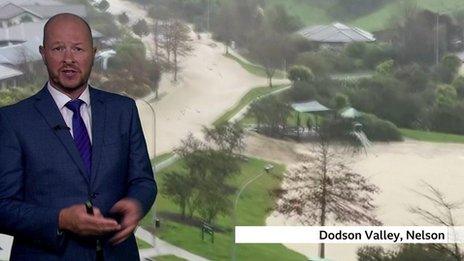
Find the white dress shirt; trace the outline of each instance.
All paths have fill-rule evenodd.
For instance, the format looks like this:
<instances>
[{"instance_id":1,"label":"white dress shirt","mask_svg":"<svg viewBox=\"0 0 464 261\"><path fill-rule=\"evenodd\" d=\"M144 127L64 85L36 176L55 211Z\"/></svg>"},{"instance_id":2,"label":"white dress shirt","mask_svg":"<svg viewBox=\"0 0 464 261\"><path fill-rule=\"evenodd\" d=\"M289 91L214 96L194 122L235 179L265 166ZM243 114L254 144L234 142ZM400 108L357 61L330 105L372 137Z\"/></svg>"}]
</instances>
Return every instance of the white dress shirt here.
<instances>
[{"instance_id":1,"label":"white dress shirt","mask_svg":"<svg viewBox=\"0 0 464 261\"><path fill-rule=\"evenodd\" d=\"M73 129L72 120L73 112L65 106L67 102L73 100L68 96L55 88L48 82L47 85L48 90L53 98L66 124L70 129L71 134L73 137ZM91 110L89 89L89 85L87 85L83 93L78 98L85 103L80 106L80 113L86 127L89 136L90 142L92 142L91 121Z\"/></svg>"}]
</instances>

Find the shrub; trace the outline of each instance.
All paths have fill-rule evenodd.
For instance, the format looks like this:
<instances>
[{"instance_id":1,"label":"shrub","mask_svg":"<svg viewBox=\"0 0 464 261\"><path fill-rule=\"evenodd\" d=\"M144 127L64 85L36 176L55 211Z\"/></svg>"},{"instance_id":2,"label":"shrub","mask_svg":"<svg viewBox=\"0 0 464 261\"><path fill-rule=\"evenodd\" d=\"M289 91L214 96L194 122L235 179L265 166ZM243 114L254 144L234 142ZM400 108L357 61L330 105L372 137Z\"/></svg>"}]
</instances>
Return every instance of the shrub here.
<instances>
[{"instance_id":1,"label":"shrub","mask_svg":"<svg viewBox=\"0 0 464 261\"><path fill-rule=\"evenodd\" d=\"M452 86L447 84L441 84L437 86L436 93L436 102L439 107L454 106L456 103L458 99L457 93L456 89Z\"/></svg>"},{"instance_id":2,"label":"shrub","mask_svg":"<svg viewBox=\"0 0 464 261\"><path fill-rule=\"evenodd\" d=\"M427 71L422 68L419 64L415 63L410 64L395 68L394 77L404 82L407 84L409 92L418 92L423 91L427 88L429 80L429 75Z\"/></svg>"},{"instance_id":3,"label":"shrub","mask_svg":"<svg viewBox=\"0 0 464 261\"><path fill-rule=\"evenodd\" d=\"M459 76L453 81L452 85L456 90L457 95L460 99L464 98L464 78L463 76Z\"/></svg>"},{"instance_id":4,"label":"shrub","mask_svg":"<svg viewBox=\"0 0 464 261\"><path fill-rule=\"evenodd\" d=\"M291 67L288 73L288 77L292 82L301 81L306 81L310 80L313 76L313 75L311 71L308 67L304 66L300 66L296 65L296 66Z\"/></svg>"},{"instance_id":5,"label":"shrub","mask_svg":"<svg viewBox=\"0 0 464 261\"><path fill-rule=\"evenodd\" d=\"M287 128L287 120L289 116L291 111L291 107L287 104L284 103L274 96L272 94L271 96L265 97L256 101L251 104L249 112L256 120L258 126L258 130L263 133L270 136L283 136Z\"/></svg>"},{"instance_id":6,"label":"shrub","mask_svg":"<svg viewBox=\"0 0 464 261\"><path fill-rule=\"evenodd\" d=\"M366 47L366 43L362 42L353 42L349 44L348 44L344 50L344 52L348 57L355 58L363 58L367 48Z\"/></svg>"},{"instance_id":7,"label":"shrub","mask_svg":"<svg viewBox=\"0 0 464 261\"><path fill-rule=\"evenodd\" d=\"M328 60L324 56L317 52L304 52L298 56L296 60L296 64L301 65L303 65L311 69L311 71L315 74L326 74L332 69L331 65Z\"/></svg>"},{"instance_id":8,"label":"shrub","mask_svg":"<svg viewBox=\"0 0 464 261\"><path fill-rule=\"evenodd\" d=\"M399 141L403 140L402 136L398 128L392 122L380 119L372 114L365 114L358 120L363 126L363 130L369 139L375 141Z\"/></svg>"},{"instance_id":9,"label":"shrub","mask_svg":"<svg viewBox=\"0 0 464 261\"><path fill-rule=\"evenodd\" d=\"M370 45L366 45L366 49L364 57L364 64L366 68L373 68L383 61L390 59L394 59L394 52L391 46L384 44L368 44Z\"/></svg>"},{"instance_id":10,"label":"shrub","mask_svg":"<svg viewBox=\"0 0 464 261\"><path fill-rule=\"evenodd\" d=\"M342 109L348 106L349 105L349 101L347 96L341 93L337 93L334 98L335 109L336 108L338 110Z\"/></svg>"},{"instance_id":11,"label":"shrub","mask_svg":"<svg viewBox=\"0 0 464 261\"><path fill-rule=\"evenodd\" d=\"M448 54L449 55L445 55L442 59L442 63L441 63L444 68L443 75L441 75L443 81L447 83L451 83L454 80L457 73L461 65L461 61L458 57L454 55Z\"/></svg>"},{"instance_id":12,"label":"shrub","mask_svg":"<svg viewBox=\"0 0 464 261\"><path fill-rule=\"evenodd\" d=\"M376 66L376 72L380 74L386 75L390 75L393 73L394 69L394 60L390 59L383 62Z\"/></svg>"},{"instance_id":13,"label":"shrub","mask_svg":"<svg viewBox=\"0 0 464 261\"><path fill-rule=\"evenodd\" d=\"M435 106L431 111L429 115L430 119L429 121L431 126L429 127L434 131L458 134L464 134L464 104L460 103L454 106Z\"/></svg>"}]
</instances>

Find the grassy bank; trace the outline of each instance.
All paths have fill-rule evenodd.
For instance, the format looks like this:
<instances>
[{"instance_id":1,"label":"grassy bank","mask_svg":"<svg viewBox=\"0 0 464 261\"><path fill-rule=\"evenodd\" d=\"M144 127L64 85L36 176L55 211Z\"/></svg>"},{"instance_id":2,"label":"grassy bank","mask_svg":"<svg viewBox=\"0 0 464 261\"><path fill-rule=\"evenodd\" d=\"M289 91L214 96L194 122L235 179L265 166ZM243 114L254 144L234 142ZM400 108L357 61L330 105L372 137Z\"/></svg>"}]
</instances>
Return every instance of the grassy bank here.
<instances>
[{"instance_id":1,"label":"grassy bank","mask_svg":"<svg viewBox=\"0 0 464 261\"><path fill-rule=\"evenodd\" d=\"M242 109L251 102L258 98L259 97L270 93L277 90L287 87L289 85L276 85L272 87L258 87L251 90L241 98L241 100L234 106L226 112L219 118L212 124L214 125L218 125L226 122L230 119Z\"/></svg>"},{"instance_id":2,"label":"grassy bank","mask_svg":"<svg viewBox=\"0 0 464 261\"><path fill-rule=\"evenodd\" d=\"M417 140L431 142L452 143L464 143L464 135L459 135L443 133L416 130L406 129L400 129L401 134L405 137Z\"/></svg>"},{"instance_id":3,"label":"grassy bank","mask_svg":"<svg viewBox=\"0 0 464 261\"><path fill-rule=\"evenodd\" d=\"M267 75L264 68L263 67L259 65L253 64L247 61L245 61L229 53L230 54L224 54L224 56L233 60L240 64L242 67L250 73L258 76L267 78ZM279 70L277 70L274 75L273 79L285 79L287 74L283 71Z\"/></svg>"},{"instance_id":4,"label":"grassy bank","mask_svg":"<svg viewBox=\"0 0 464 261\"><path fill-rule=\"evenodd\" d=\"M159 261L183 261L187 259L180 258L176 256L172 255L165 255L163 256L158 256L154 257L153 261L154 260Z\"/></svg>"},{"instance_id":5,"label":"grassy bank","mask_svg":"<svg viewBox=\"0 0 464 261\"><path fill-rule=\"evenodd\" d=\"M160 163L164 161L165 160L166 160L174 155L174 153L170 152L168 153L164 153L157 156L156 156L154 160L152 160L152 164L156 164L155 165Z\"/></svg>"},{"instance_id":6,"label":"grassy bank","mask_svg":"<svg viewBox=\"0 0 464 261\"><path fill-rule=\"evenodd\" d=\"M136 242L137 242L138 249L145 249L152 248L152 246L143 240L139 238L136 238Z\"/></svg>"},{"instance_id":7,"label":"grassy bank","mask_svg":"<svg viewBox=\"0 0 464 261\"><path fill-rule=\"evenodd\" d=\"M168 217L179 213L178 207L169 199L162 195L159 195L157 201L157 212L162 221L161 226L156 232L157 236L171 243L198 255L203 256L212 260L230 260L231 256L231 250L233 239L232 229L234 225L232 218L232 209L229 215L219 217L215 222L215 226L221 228L215 232L215 242L212 244L208 235L204 241L201 239L200 228L187 222L181 222ZM273 189L279 187L285 167L281 165L276 165L271 174L261 176L260 178L248 186L242 194L238 202L237 213L237 225L265 225L265 219L269 214L268 209L272 207L274 199L270 197L268 193ZM290 250L279 244L241 244L237 246L237 260L307 260L304 256ZM268 162L251 158L242 164L242 173L235 178L231 183L234 187L238 187L251 178L263 171L264 167ZM160 189L162 191L162 183L163 175L171 171L183 169L182 161L178 161L177 163L163 170L158 173ZM152 227L152 212L142 222L142 226L148 227ZM232 196L230 201L234 201L234 196Z\"/></svg>"}]
</instances>

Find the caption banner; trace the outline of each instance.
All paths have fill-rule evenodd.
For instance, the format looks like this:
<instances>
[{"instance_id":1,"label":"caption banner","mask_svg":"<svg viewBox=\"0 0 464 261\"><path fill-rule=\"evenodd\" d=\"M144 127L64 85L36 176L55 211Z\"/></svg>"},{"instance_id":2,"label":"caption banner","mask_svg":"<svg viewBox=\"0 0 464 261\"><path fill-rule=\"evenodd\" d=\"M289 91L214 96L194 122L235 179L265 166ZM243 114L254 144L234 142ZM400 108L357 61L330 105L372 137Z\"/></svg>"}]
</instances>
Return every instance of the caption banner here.
<instances>
[{"instance_id":1,"label":"caption banner","mask_svg":"<svg viewBox=\"0 0 464 261\"><path fill-rule=\"evenodd\" d=\"M387 244L416 243L464 243L464 227L428 226L323 226L325 227L317 226L235 226L235 243L343 243L348 244L352 243Z\"/></svg>"}]
</instances>

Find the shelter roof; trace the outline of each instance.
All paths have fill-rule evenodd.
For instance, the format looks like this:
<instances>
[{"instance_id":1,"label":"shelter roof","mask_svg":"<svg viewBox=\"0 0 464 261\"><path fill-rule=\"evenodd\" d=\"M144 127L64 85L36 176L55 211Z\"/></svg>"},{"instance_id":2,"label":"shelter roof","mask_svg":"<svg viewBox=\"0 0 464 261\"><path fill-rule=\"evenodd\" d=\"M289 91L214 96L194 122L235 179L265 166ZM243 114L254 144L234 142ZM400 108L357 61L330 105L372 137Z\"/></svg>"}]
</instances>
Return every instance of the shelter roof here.
<instances>
[{"instance_id":1,"label":"shelter roof","mask_svg":"<svg viewBox=\"0 0 464 261\"><path fill-rule=\"evenodd\" d=\"M20 71L9 67L4 65L0 65L0 80L4 80L10 78L22 75L23 73Z\"/></svg>"},{"instance_id":2,"label":"shelter roof","mask_svg":"<svg viewBox=\"0 0 464 261\"><path fill-rule=\"evenodd\" d=\"M371 42L375 41L375 37L372 34L357 27L351 27L337 22L329 25L321 25L311 26L298 31L298 33L307 39L311 41L321 42L328 43L339 43L362 42Z\"/></svg>"},{"instance_id":3,"label":"shelter roof","mask_svg":"<svg viewBox=\"0 0 464 261\"><path fill-rule=\"evenodd\" d=\"M291 105L293 109L299 112L320 112L329 111L331 110L318 102L318 101L313 100L311 101L304 102L298 103L294 103Z\"/></svg>"}]
</instances>

